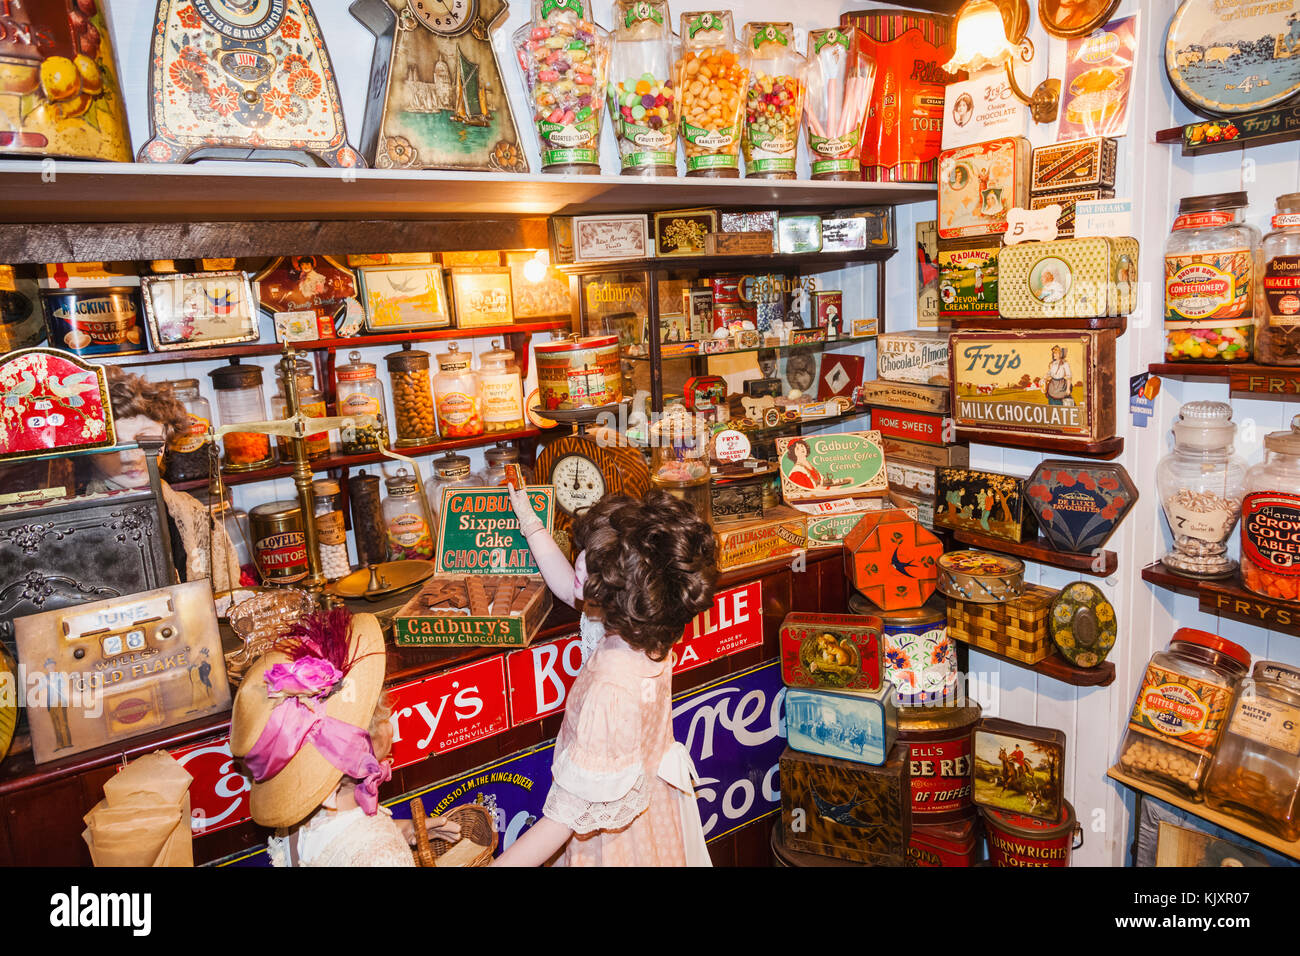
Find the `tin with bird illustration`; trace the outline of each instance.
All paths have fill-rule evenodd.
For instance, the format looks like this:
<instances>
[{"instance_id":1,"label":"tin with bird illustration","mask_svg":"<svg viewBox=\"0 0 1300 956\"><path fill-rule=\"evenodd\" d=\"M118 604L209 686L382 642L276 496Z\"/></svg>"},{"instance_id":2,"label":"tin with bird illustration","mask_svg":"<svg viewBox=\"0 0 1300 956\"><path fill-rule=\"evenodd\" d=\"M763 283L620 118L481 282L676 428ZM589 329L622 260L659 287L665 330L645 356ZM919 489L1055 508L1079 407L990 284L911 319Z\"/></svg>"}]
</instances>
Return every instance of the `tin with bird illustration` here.
<instances>
[{"instance_id":1,"label":"tin with bird illustration","mask_svg":"<svg viewBox=\"0 0 1300 956\"><path fill-rule=\"evenodd\" d=\"M938 564L943 548L938 538L899 509L866 514L844 540L846 571L854 587L878 607L886 611L919 607L933 594L937 586Z\"/></svg>"},{"instance_id":2,"label":"tin with bird illustration","mask_svg":"<svg viewBox=\"0 0 1300 956\"><path fill-rule=\"evenodd\" d=\"M815 688L851 692L874 692L880 690L883 681L882 660L880 649L881 618L870 614L828 614L813 612L791 612L782 621L780 634L782 678L787 687Z\"/></svg>"}]
</instances>

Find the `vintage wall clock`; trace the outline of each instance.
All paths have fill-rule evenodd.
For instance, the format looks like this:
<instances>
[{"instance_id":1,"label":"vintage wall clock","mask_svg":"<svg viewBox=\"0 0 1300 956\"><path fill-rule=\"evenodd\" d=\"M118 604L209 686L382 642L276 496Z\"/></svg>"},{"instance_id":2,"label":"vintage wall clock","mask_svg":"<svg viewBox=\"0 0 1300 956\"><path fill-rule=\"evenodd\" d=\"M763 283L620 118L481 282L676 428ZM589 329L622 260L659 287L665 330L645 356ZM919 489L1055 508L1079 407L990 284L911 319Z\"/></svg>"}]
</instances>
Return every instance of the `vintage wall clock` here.
<instances>
[{"instance_id":1,"label":"vintage wall clock","mask_svg":"<svg viewBox=\"0 0 1300 956\"><path fill-rule=\"evenodd\" d=\"M555 490L556 510L552 534L566 556L573 557L571 537L574 519L608 494L623 493L639 498L645 494L650 485L648 464L639 450L615 443L618 435L607 430L597 440L594 429L562 437L547 444L539 455L536 472L539 481L552 484Z\"/></svg>"},{"instance_id":2,"label":"vintage wall clock","mask_svg":"<svg viewBox=\"0 0 1300 956\"><path fill-rule=\"evenodd\" d=\"M138 151L139 162L179 163L205 159L289 160L306 165L353 167L365 164L349 144L335 75L319 26L307 0L159 0L156 13L149 89L152 138Z\"/></svg>"},{"instance_id":3,"label":"vintage wall clock","mask_svg":"<svg viewBox=\"0 0 1300 956\"><path fill-rule=\"evenodd\" d=\"M373 166L381 168L417 168L527 172L528 167L510 109L501 71L491 40L491 30L507 18L506 0L355 0L348 9L376 38L361 144L362 152Z\"/></svg>"}]
</instances>

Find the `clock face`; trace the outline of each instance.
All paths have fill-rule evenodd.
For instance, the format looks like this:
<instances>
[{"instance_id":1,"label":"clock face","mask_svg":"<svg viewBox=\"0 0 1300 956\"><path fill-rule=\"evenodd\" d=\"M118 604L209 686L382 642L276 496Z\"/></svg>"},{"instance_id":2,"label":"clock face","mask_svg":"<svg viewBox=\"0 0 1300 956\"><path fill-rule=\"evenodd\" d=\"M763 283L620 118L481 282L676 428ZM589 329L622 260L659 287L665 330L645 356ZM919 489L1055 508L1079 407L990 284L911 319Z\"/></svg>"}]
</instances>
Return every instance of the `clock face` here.
<instances>
[{"instance_id":1,"label":"clock face","mask_svg":"<svg viewBox=\"0 0 1300 956\"><path fill-rule=\"evenodd\" d=\"M570 515L576 515L597 503L607 493L605 480L597 464L586 457L574 454L560 459L552 470L551 478L555 491L557 504Z\"/></svg>"},{"instance_id":2,"label":"clock face","mask_svg":"<svg viewBox=\"0 0 1300 956\"><path fill-rule=\"evenodd\" d=\"M463 32L471 25L478 6L477 0L408 0L408 6L415 17L434 33L449 36Z\"/></svg>"},{"instance_id":3,"label":"clock face","mask_svg":"<svg viewBox=\"0 0 1300 956\"><path fill-rule=\"evenodd\" d=\"M278 29L286 11L287 0L194 0L195 9L210 26L222 34L236 39L248 41L264 39Z\"/></svg>"}]
</instances>

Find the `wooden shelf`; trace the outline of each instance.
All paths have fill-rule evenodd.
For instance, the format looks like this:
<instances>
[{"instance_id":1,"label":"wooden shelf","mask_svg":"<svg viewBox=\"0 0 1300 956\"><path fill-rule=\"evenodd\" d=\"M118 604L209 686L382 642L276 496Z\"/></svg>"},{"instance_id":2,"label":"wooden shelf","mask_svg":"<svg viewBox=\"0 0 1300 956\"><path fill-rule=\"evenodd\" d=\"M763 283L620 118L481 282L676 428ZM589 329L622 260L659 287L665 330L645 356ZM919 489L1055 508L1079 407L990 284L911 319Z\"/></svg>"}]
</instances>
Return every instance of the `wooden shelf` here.
<instances>
[{"instance_id":1,"label":"wooden shelf","mask_svg":"<svg viewBox=\"0 0 1300 956\"><path fill-rule=\"evenodd\" d=\"M1023 669L1028 670L1064 683L1082 687L1101 687L1108 686L1115 680L1116 670L1112 662L1104 661L1095 668L1084 668L1073 665L1056 650L1042 661L1031 664L954 638L972 652L979 653Z\"/></svg>"},{"instance_id":2,"label":"wooden shelf","mask_svg":"<svg viewBox=\"0 0 1300 956\"><path fill-rule=\"evenodd\" d=\"M1114 437L1096 442L1084 443L1062 438L1053 438L974 428L957 428L956 433L956 443L981 443L995 446L1057 452L1079 457L1112 460L1122 454L1125 440L1121 437Z\"/></svg>"},{"instance_id":3,"label":"wooden shelf","mask_svg":"<svg viewBox=\"0 0 1300 956\"><path fill-rule=\"evenodd\" d=\"M1300 395L1300 367L1267 366L1254 363L1186 363L1154 363L1148 366L1149 372L1154 375L1170 377L1197 377L1227 379L1230 391L1287 399Z\"/></svg>"},{"instance_id":4,"label":"wooden shelf","mask_svg":"<svg viewBox=\"0 0 1300 956\"><path fill-rule=\"evenodd\" d=\"M972 329L1003 330L1117 330L1117 335L1123 335L1127 330L1127 316L1083 318L1039 319L1011 319L994 316L987 318L955 317L951 319L952 328L959 330Z\"/></svg>"},{"instance_id":5,"label":"wooden shelf","mask_svg":"<svg viewBox=\"0 0 1300 956\"><path fill-rule=\"evenodd\" d=\"M875 334L865 336L844 336L834 339L822 339L815 341L792 344L788 342L783 343L774 341L750 348L732 349L714 352L699 352L681 355L661 355L661 361L666 362L693 359L703 359L764 351L780 351L793 349L828 348L876 340ZM632 361L650 361L649 354L631 354L624 352L620 358Z\"/></svg>"},{"instance_id":6,"label":"wooden shelf","mask_svg":"<svg viewBox=\"0 0 1300 956\"><path fill-rule=\"evenodd\" d=\"M591 263L580 263L557 266L560 272L576 275L592 275L628 271L641 271L650 269L692 271L710 270L727 271L747 270L767 272L797 271L814 267L833 269L865 262L884 262L896 255L897 249L868 249L855 252L787 254L774 253L741 256L729 255L676 256Z\"/></svg>"},{"instance_id":7,"label":"wooden shelf","mask_svg":"<svg viewBox=\"0 0 1300 956\"><path fill-rule=\"evenodd\" d=\"M345 338L333 338L291 343L297 352L356 349L388 345L400 345L404 343L476 338L517 334L532 334L571 328L571 319L567 317L529 323L467 329L443 329L377 334L366 334ZM184 349L130 356L115 364L122 366L147 366L185 362L193 362L275 355L281 354L283 347L282 343L270 342L206 348Z\"/></svg>"},{"instance_id":8,"label":"wooden shelf","mask_svg":"<svg viewBox=\"0 0 1300 956\"><path fill-rule=\"evenodd\" d=\"M1176 807L1199 818L1252 841L1290 858L1300 860L1300 842L1288 842L1237 817L1219 812L1201 803L1196 803L1156 785L1129 775L1117 765L1107 770L1107 776L1125 786Z\"/></svg>"},{"instance_id":9,"label":"wooden shelf","mask_svg":"<svg viewBox=\"0 0 1300 956\"><path fill-rule=\"evenodd\" d=\"M1031 542L1019 543L962 529L947 529L951 532L955 540L964 544L1098 577L1108 577L1116 572L1119 558L1115 552L1107 550L1100 551L1098 555L1059 551L1053 548L1041 538ZM1101 571L1094 568L1099 556L1102 562Z\"/></svg>"},{"instance_id":10,"label":"wooden shelf","mask_svg":"<svg viewBox=\"0 0 1300 956\"><path fill-rule=\"evenodd\" d=\"M513 431L489 433L471 438L448 439L427 445L392 449L397 453L413 458L436 454L447 451L481 447L501 442L537 438L542 433L538 429L528 428ZM330 456L309 463L313 473L343 468L350 468L395 461L379 453ZM243 473L223 473L223 482L227 485L255 483L291 477L295 466L291 463ZM173 489L185 491L208 488L208 478L192 481L172 483Z\"/></svg>"},{"instance_id":11,"label":"wooden shelf","mask_svg":"<svg viewBox=\"0 0 1300 956\"><path fill-rule=\"evenodd\" d=\"M1155 138L1158 143L1181 146L1183 155L1197 155L1239 150L1300 139L1300 116L1290 105L1216 120L1206 120L1158 131Z\"/></svg>"},{"instance_id":12,"label":"wooden shelf","mask_svg":"<svg viewBox=\"0 0 1300 956\"><path fill-rule=\"evenodd\" d=\"M1242 585L1239 574L1225 580L1201 580L1171 573L1158 561L1142 569L1141 576L1147 582L1172 591L1198 596L1200 611L1252 624L1282 633L1300 637L1300 602L1265 596L1248 590Z\"/></svg>"}]
</instances>

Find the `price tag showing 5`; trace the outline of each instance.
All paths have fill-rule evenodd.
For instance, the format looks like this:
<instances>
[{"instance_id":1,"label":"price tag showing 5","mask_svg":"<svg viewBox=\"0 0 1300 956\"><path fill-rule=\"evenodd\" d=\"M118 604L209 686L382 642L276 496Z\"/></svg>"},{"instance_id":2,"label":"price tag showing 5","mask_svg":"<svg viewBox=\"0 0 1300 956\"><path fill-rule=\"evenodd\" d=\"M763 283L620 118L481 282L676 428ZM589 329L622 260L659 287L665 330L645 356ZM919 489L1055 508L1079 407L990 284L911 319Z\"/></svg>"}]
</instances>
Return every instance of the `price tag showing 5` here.
<instances>
[{"instance_id":1,"label":"price tag showing 5","mask_svg":"<svg viewBox=\"0 0 1300 956\"><path fill-rule=\"evenodd\" d=\"M1057 224L1062 212L1060 205L1054 203L1037 210L1028 210L1017 207L1010 210L1008 214L1008 228L1003 237L1004 244L1009 245L1029 241L1049 241L1057 238Z\"/></svg>"}]
</instances>

